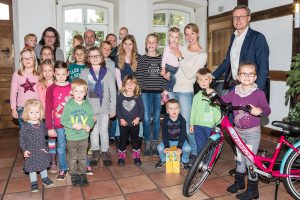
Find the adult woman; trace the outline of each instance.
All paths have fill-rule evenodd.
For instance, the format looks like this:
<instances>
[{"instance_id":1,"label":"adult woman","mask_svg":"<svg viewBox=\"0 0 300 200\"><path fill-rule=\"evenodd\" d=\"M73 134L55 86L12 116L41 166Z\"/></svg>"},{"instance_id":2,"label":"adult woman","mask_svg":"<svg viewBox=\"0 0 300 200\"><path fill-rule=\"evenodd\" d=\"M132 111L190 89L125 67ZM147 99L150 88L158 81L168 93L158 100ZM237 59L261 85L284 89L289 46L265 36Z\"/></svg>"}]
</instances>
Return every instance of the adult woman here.
<instances>
[{"instance_id":1,"label":"adult woman","mask_svg":"<svg viewBox=\"0 0 300 200\"><path fill-rule=\"evenodd\" d=\"M187 127L186 128L187 132L188 140L192 148L191 155L196 157L197 153L197 147L195 138L193 134L190 134L189 129L190 116L192 103L193 93L193 85L196 79L195 76L197 71L205 65L207 60L207 53L200 47L199 42L199 29L196 24L190 23L185 26L184 30L185 38L189 46L183 47L181 51L177 48L171 48L174 55L178 58L179 64L179 68L175 76L176 80L176 83L174 87L173 92L169 92L169 97L170 99L174 98L180 101L181 109L181 113L185 119ZM169 72L164 77L165 79L169 79Z\"/></svg>"},{"instance_id":2,"label":"adult woman","mask_svg":"<svg viewBox=\"0 0 300 200\"><path fill-rule=\"evenodd\" d=\"M138 65L136 73L137 79L142 89L142 98L145 110L144 115L143 127L145 143L146 144L144 154L144 156L149 156L152 154L158 154L157 149L157 141L159 137L160 125L161 99L161 95L160 95L164 88L165 80L161 75L161 67L162 57L157 51L158 43L158 39L157 35L152 33L152 34L147 35L145 44L146 48L146 54L142 56L138 61ZM151 113L153 116L153 133L152 137L150 136L151 124Z\"/></svg>"},{"instance_id":3,"label":"adult woman","mask_svg":"<svg viewBox=\"0 0 300 200\"><path fill-rule=\"evenodd\" d=\"M64 55L63 50L59 48L60 46L60 38L58 33L57 30L52 27L47 27L43 32L41 40L40 40L38 45L35 48L35 52L37 56L38 62L40 59L40 52L43 46L48 46L52 48L53 54L53 60L55 61L59 60L64 61Z\"/></svg>"}]
</instances>

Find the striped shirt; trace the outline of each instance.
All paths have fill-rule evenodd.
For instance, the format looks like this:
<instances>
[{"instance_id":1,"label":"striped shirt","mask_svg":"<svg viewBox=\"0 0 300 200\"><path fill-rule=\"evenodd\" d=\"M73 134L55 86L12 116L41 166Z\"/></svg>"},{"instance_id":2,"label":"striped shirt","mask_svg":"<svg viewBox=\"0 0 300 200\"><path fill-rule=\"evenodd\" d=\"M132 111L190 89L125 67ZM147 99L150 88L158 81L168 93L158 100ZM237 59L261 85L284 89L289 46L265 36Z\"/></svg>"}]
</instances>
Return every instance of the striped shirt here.
<instances>
[{"instance_id":1,"label":"striped shirt","mask_svg":"<svg viewBox=\"0 0 300 200\"><path fill-rule=\"evenodd\" d=\"M142 90L142 92L152 92L159 93L163 91L165 87L167 81L160 75L161 70L161 66L162 56L160 55L156 57L151 57L146 55L142 55L138 60L138 65L136 73L136 77L140 86L141 86Z\"/></svg>"}]
</instances>

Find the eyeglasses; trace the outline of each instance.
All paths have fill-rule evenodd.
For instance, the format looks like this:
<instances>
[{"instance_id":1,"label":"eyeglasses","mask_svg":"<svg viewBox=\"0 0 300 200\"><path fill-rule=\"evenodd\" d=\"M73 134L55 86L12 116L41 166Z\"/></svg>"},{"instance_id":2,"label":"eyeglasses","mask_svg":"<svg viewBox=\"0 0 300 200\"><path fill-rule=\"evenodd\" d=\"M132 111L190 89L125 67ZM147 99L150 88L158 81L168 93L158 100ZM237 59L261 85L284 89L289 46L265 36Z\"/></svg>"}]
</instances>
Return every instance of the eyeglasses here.
<instances>
[{"instance_id":1,"label":"eyeglasses","mask_svg":"<svg viewBox=\"0 0 300 200\"><path fill-rule=\"evenodd\" d=\"M89 56L89 58L94 59L99 59L100 57L100 55L92 55L94 56Z\"/></svg>"},{"instance_id":2,"label":"eyeglasses","mask_svg":"<svg viewBox=\"0 0 300 200\"><path fill-rule=\"evenodd\" d=\"M44 37L52 39L57 38L54 36L45 35Z\"/></svg>"},{"instance_id":3,"label":"eyeglasses","mask_svg":"<svg viewBox=\"0 0 300 200\"><path fill-rule=\"evenodd\" d=\"M253 77L257 74L253 73L239 73L239 76L244 77Z\"/></svg>"},{"instance_id":4,"label":"eyeglasses","mask_svg":"<svg viewBox=\"0 0 300 200\"><path fill-rule=\"evenodd\" d=\"M21 59L27 61L33 59L33 57L29 57L25 58L25 57Z\"/></svg>"},{"instance_id":5,"label":"eyeglasses","mask_svg":"<svg viewBox=\"0 0 300 200\"><path fill-rule=\"evenodd\" d=\"M239 20L243 20L247 18L249 15L246 15L242 16L233 16L233 20L235 21Z\"/></svg>"}]
</instances>

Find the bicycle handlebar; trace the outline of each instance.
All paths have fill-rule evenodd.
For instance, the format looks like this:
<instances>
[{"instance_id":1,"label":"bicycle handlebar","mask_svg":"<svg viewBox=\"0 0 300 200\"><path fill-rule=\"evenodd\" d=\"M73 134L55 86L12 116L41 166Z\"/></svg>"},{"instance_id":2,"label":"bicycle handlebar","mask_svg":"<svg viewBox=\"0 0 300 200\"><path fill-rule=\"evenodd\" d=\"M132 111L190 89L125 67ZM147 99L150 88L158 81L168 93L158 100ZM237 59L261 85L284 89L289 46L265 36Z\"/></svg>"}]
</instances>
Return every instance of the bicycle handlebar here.
<instances>
[{"instance_id":1,"label":"bicycle handlebar","mask_svg":"<svg viewBox=\"0 0 300 200\"><path fill-rule=\"evenodd\" d=\"M225 111L242 110L246 112L250 113L252 108L251 107L250 105L242 106L232 106L232 104L231 103L227 103L223 101L223 99L215 92L210 93L212 94L207 94L209 98L212 102L217 101L220 103L221 110L224 111Z\"/></svg>"}]
</instances>

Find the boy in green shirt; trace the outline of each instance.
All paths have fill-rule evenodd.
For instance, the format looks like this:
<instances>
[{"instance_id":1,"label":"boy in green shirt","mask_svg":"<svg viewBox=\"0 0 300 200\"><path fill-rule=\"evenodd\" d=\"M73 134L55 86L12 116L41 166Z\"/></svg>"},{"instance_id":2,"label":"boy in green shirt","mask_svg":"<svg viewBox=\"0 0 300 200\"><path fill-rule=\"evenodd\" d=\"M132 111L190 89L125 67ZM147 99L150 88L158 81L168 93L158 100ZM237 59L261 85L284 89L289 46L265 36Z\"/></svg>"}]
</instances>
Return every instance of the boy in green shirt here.
<instances>
[{"instance_id":1,"label":"boy in green shirt","mask_svg":"<svg viewBox=\"0 0 300 200\"><path fill-rule=\"evenodd\" d=\"M93 117L93 111L91 106L89 102L83 99L87 92L87 82L81 79L77 79L72 82L71 87L73 95L73 99L70 99L65 106L61 119L61 124L64 126L66 135L67 142L68 158L69 170L71 177L72 183L74 186L85 185L89 185L86 176L86 163L87 157L88 141L89 133L94 124Z\"/></svg>"},{"instance_id":2,"label":"boy in green shirt","mask_svg":"<svg viewBox=\"0 0 300 200\"><path fill-rule=\"evenodd\" d=\"M219 108L211 105L209 98L202 93L209 88L213 78L212 74L209 70L205 68L200 68L196 74L197 82L202 90L200 91L194 96L192 106L190 120L190 133L194 133L195 135L197 146L197 153L201 152L207 141L211 133L211 128L219 123L221 119L221 114Z\"/></svg>"}]
</instances>

